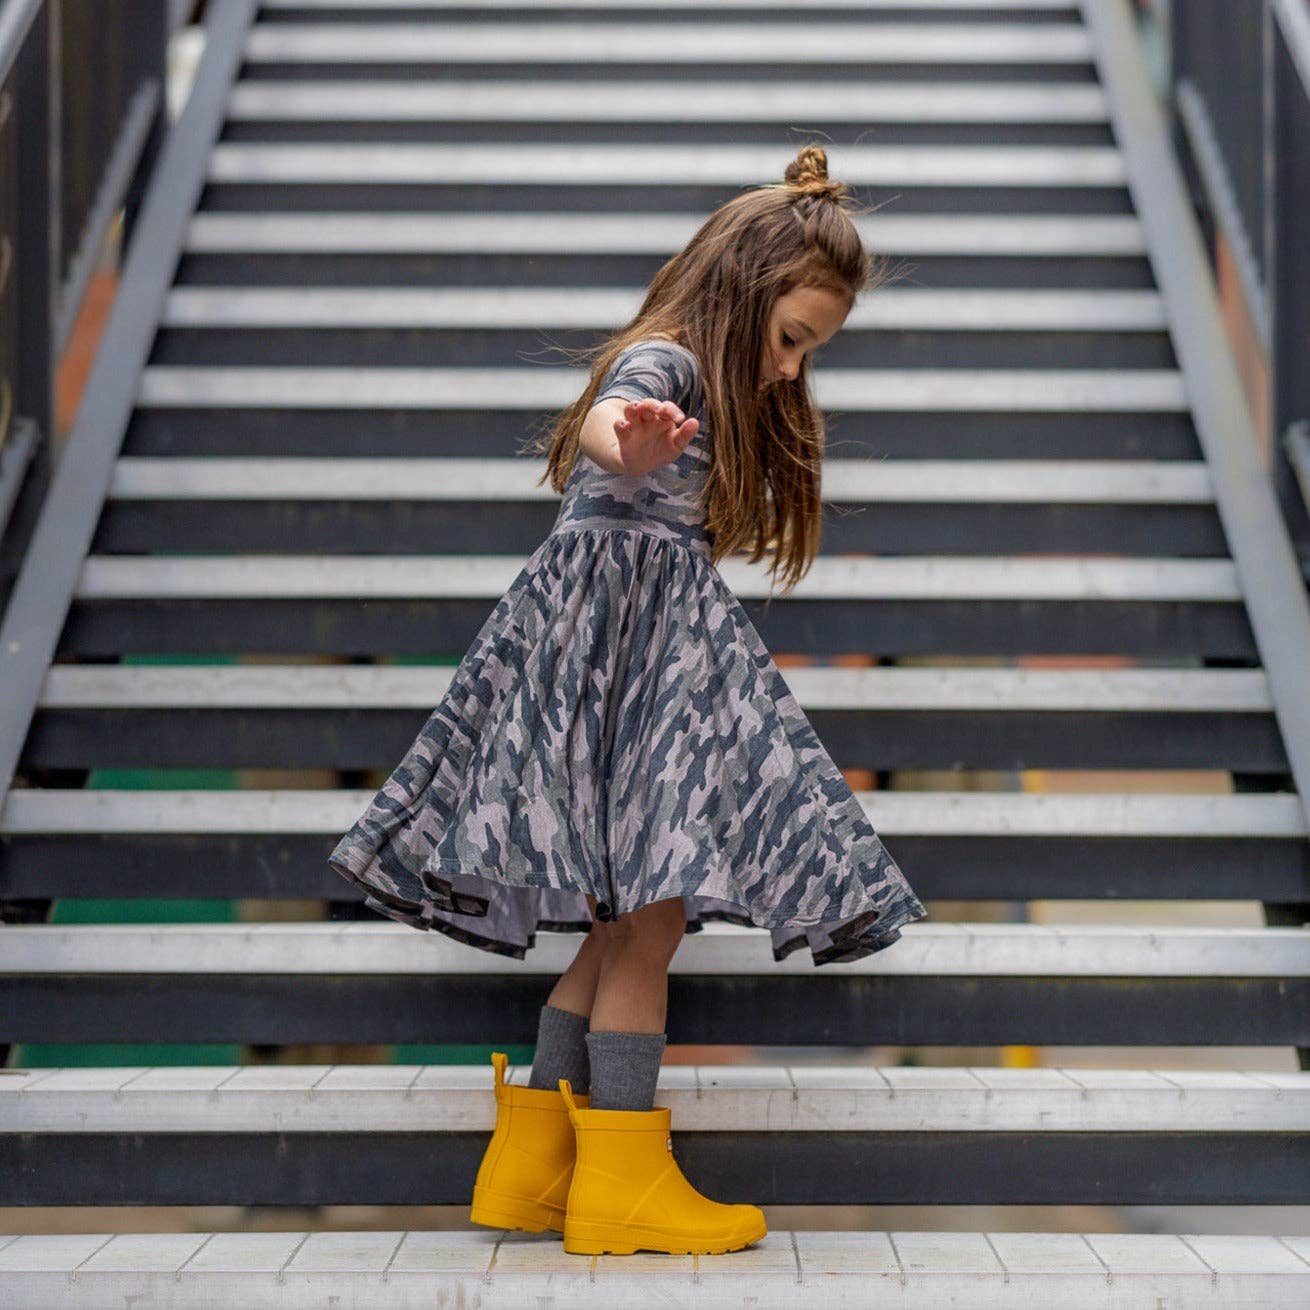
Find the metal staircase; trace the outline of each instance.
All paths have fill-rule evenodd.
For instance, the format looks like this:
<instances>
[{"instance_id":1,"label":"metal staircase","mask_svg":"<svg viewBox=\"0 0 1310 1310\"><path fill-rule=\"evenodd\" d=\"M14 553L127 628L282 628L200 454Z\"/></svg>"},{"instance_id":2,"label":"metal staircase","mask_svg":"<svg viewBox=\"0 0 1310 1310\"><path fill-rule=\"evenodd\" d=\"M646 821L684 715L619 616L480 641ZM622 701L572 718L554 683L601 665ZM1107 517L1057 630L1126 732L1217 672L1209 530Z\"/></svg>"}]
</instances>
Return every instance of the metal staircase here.
<instances>
[{"instance_id":1,"label":"metal staircase","mask_svg":"<svg viewBox=\"0 0 1310 1310\"><path fill-rule=\"evenodd\" d=\"M521 963L369 915L314 923L58 925L41 921L50 899L106 896L352 900L324 859L448 684L450 668L387 664L387 656L457 659L554 518L558 500L518 451L530 427L578 393L582 372L551 359L550 343L585 343L630 317L650 276L722 199L777 175L803 139L829 141L833 173L882 205L861 227L903 276L859 306L817 363L816 396L831 419L823 555L792 596L768 601L765 572L730 560L721 569L773 652L881 657L874 668L787 667L785 677L840 766L883 770L1206 769L1232 773L1229 794L864 791L868 815L926 901L1259 900L1268 926L1245 928L956 922L935 914L884 956L821 969L771 958L766 934L717 924L685 940L670 971L670 1043L1297 1047L1296 1071L885 1066L665 1066L659 1081L686 1174L718 1199L783 1204L1310 1204L1310 629L1305 594L1258 460L1195 232L1120 0L449 4L434 0L211 0L206 57L147 194L111 323L1 630L0 1039L5 1042L530 1043L539 1005L577 940L547 933ZM690 1304L795 1305L815 1294L917 1306L1049 1303L1303 1304L1310 1295L1310 1238L1057 1233L772 1233L751 1251L711 1257L565 1257L554 1239L492 1231L0 1236L0 1291L8 1304L98 1304L132 1295L156 1305L431 1304L437 1291L485 1306L682 1296ZM463 1204L494 1119L489 1066L342 1065L0 1070L0 1205ZM82 786L92 769L133 768L340 770L343 788L115 790ZM1123 658L1124 667L1015 667L1031 655Z\"/></svg>"}]
</instances>

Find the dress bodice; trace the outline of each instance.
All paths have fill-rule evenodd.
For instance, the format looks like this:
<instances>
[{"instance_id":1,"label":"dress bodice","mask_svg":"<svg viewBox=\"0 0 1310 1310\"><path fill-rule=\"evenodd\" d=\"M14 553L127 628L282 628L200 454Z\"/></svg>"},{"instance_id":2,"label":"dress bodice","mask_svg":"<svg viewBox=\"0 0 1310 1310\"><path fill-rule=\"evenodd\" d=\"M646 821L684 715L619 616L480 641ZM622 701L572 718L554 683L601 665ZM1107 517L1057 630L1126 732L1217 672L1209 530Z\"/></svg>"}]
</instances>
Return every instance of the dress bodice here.
<instances>
[{"instance_id":1,"label":"dress bodice","mask_svg":"<svg viewBox=\"0 0 1310 1310\"><path fill-rule=\"evenodd\" d=\"M571 529L615 527L642 531L679 543L709 558L710 542L699 501L711 463L710 435L705 418L700 373L694 355L683 346L656 337L635 342L620 353L602 380L595 402L614 396L632 399L647 397L675 402L687 417L696 417L701 425L676 459L640 476L615 474L602 469L581 448L566 484L553 533Z\"/></svg>"}]
</instances>

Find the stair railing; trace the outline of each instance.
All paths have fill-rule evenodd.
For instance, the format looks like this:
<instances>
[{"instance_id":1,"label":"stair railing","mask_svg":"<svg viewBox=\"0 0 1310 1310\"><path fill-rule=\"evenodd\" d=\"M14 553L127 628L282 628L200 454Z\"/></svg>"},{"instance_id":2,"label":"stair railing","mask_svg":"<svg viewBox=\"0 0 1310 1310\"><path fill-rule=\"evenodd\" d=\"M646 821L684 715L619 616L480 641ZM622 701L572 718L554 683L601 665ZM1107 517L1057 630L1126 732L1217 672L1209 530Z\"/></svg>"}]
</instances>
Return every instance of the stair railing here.
<instances>
[{"instance_id":1,"label":"stair railing","mask_svg":"<svg viewBox=\"0 0 1310 1310\"><path fill-rule=\"evenodd\" d=\"M169 32L188 15L178 0L5 0L0 6L0 613L7 602L57 458L52 446L56 421L55 376L92 279L105 238L119 210L124 211L125 234L132 229L145 183L167 130L166 61Z\"/></svg>"}]
</instances>

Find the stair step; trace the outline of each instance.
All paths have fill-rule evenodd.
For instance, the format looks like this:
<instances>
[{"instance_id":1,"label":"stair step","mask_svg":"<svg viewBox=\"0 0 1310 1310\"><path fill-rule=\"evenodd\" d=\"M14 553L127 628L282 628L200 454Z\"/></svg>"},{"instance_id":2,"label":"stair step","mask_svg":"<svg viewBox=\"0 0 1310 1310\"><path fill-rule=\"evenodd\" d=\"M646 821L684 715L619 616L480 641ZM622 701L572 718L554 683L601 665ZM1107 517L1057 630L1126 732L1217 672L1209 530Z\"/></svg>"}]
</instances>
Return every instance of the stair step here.
<instances>
[{"instance_id":1,"label":"stair step","mask_svg":"<svg viewBox=\"0 0 1310 1310\"><path fill-rule=\"evenodd\" d=\"M919 792L856 792L864 812L915 876L921 898L973 900L1089 899L1254 900L1291 904L1306 900L1306 822L1297 795L1291 793L1188 795ZM371 799L367 791L214 791L20 788L10 792L0 813L6 898L153 897L203 896L360 901L364 898L326 865L325 854ZM407 715L399 726L337 707L326 712L325 735L369 760L393 737L407 747L414 737L415 719ZM234 731L221 717L214 728L193 708L176 728L149 719L140 730L161 743L154 767L192 767L195 737L211 731L222 741ZM1065 730L1092 757L1123 768L1124 748L1084 724ZM40 714L29 747L38 756L60 752ZM304 754L304 736L286 730L291 745L278 768ZM69 747L64 767L87 767L89 749ZM862 757L875 750L841 735L842 752ZM248 713L286 722L268 707L255 707ZM1251 736L1233 727L1234 752ZM255 742L282 740L250 728ZM1175 736L1165 724L1156 734L1169 742ZM834 731L846 726L840 715L832 715ZM1240 763L1269 765L1264 755ZM79 744L92 731L79 723Z\"/></svg>"},{"instance_id":2,"label":"stair step","mask_svg":"<svg viewBox=\"0 0 1310 1310\"><path fill-rule=\"evenodd\" d=\"M566 1254L557 1235L485 1231L222 1232L25 1235L0 1240L0 1290L10 1306L141 1304L171 1308L239 1304L246 1307L320 1306L330 1299L397 1310L443 1303L513 1310L547 1297L562 1304L622 1307L677 1301L688 1306L737 1304L748 1279L752 1305L787 1310L817 1295L835 1305L866 1305L892 1299L904 1310L930 1310L965 1298L974 1310L1010 1310L1019 1305L1105 1306L1111 1294L1117 1303L1301 1307L1310 1295L1310 1239L1302 1235L845 1231L774 1230L744 1250L716 1255L582 1256Z\"/></svg>"},{"instance_id":3,"label":"stair step","mask_svg":"<svg viewBox=\"0 0 1310 1310\"><path fill-rule=\"evenodd\" d=\"M709 919L683 937L670 968L670 1041L695 1044L800 1045L1190 1045L1273 1046L1310 1045L1310 927L1223 928L951 923L909 923L893 949L817 969L801 935L778 958L768 932ZM491 1030L507 1042L531 1042L538 1022L543 985L570 965L582 927L540 931L524 956L472 949L415 914L397 921L50 925L15 923L6 925L0 1024L16 1042L483 1043ZM266 809L261 820L222 800L247 800L243 791L208 795L210 832L238 833L243 820L265 828L297 823L294 811ZM141 821L119 857L138 869L168 816L138 811ZM203 895L185 868L172 859L167 872L174 894ZM1121 1200L1145 1201L1140 1170ZM477 935L477 916L465 916L455 930ZM322 869L331 843L314 841ZM995 1198L995 1178L974 1199ZM56 832L69 826L52 815Z\"/></svg>"},{"instance_id":4,"label":"stair step","mask_svg":"<svg viewBox=\"0 0 1310 1310\"><path fill-rule=\"evenodd\" d=\"M309 287L290 285L282 287L176 287L169 293L160 324L172 328L269 328L309 327L327 330L355 328L545 329L582 328L611 331L637 314L643 297L641 291L547 288L462 287L457 288ZM1168 326L1163 303L1156 292L1133 291L993 290L886 290L853 308L844 325L845 332L926 330L988 332L1014 331L1101 332L1164 332Z\"/></svg>"},{"instance_id":5,"label":"stair step","mask_svg":"<svg viewBox=\"0 0 1310 1310\"><path fill-rule=\"evenodd\" d=\"M748 186L782 171L787 152L774 147L687 143L671 146L645 142L557 144L482 142L472 146L406 142L367 143L344 140L337 142L221 142L212 148L206 173L210 183L279 186L308 183L468 186L472 185L578 187L638 188ZM834 146L831 170L853 186L1123 188L1127 182L1119 150L1100 146L934 146Z\"/></svg>"},{"instance_id":6,"label":"stair step","mask_svg":"<svg viewBox=\"0 0 1310 1310\"><path fill-rule=\"evenodd\" d=\"M522 549L525 559L552 529L559 501L544 478L545 460L520 454L512 457L326 457L122 456L116 462L96 540L103 556L338 552L353 544L366 553L383 540L394 555ZM927 557L943 547L981 557L1021 557L1034 548L1048 554L1211 558L1227 554L1206 464L1190 460L831 459L825 459L819 485L829 516L821 545L824 556L858 551Z\"/></svg>"},{"instance_id":7,"label":"stair step","mask_svg":"<svg viewBox=\"0 0 1310 1310\"><path fill-rule=\"evenodd\" d=\"M776 1134L786 1132L1148 1133L1310 1133L1310 1071L949 1066L664 1065L659 1070L656 1101L671 1108L675 1124L685 1132ZM19 1068L0 1070L0 1133L254 1133L491 1132L496 1118L490 1065L340 1064ZM505 1078L513 1085L527 1086L532 1065L511 1064Z\"/></svg>"},{"instance_id":8,"label":"stair step","mask_svg":"<svg viewBox=\"0 0 1310 1310\"><path fill-rule=\"evenodd\" d=\"M572 289L645 283L696 232L701 214L678 213L669 192L659 194L660 211L651 212L652 196L631 191L622 196L595 196L590 207L541 189L530 213L508 212L501 192L474 203L475 188L443 192L444 212L424 212L398 190L391 204L377 187L365 203L379 212L362 214L347 207L362 201L354 194L318 197L313 212L301 212L294 192L270 196L264 204L248 193L232 197L235 212L222 212L212 203L189 219L178 283L287 283L295 285L392 284L402 288L464 285L549 286ZM964 287L1153 290L1140 225L1131 214L1031 213L1033 193L1014 193L1012 200L995 191L981 193L973 209L944 193L921 198L903 193L895 215L884 211L854 216L870 251L912 260L914 284L951 291ZM1096 206L1069 203L1073 211Z\"/></svg>"},{"instance_id":9,"label":"stair step","mask_svg":"<svg viewBox=\"0 0 1310 1310\"><path fill-rule=\"evenodd\" d=\"M520 555L396 555L291 556L250 554L207 558L86 556L73 595L82 602L134 599L329 599L378 600L386 598L494 600L505 592L526 564ZM891 558L819 557L782 605L808 600L1023 601L1241 604L1242 594L1234 566L1229 560L1082 559L939 556ZM767 569L733 557L718 566L727 586L738 598L763 599L771 593Z\"/></svg>"},{"instance_id":10,"label":"stair step","mask_svg":"<svg viewBox=\"0 0 1310 1310\"><path fill-rule=\"evenodd\" d=\"M395 122L644 122L701 124L788 123L801 116L808 121L879 123L1103 124L1109 119L1105 97L1099 86L1074 83L1031 83L922 82L897 84L812 82L776 80L705 85L690 99L680 87L665 81L580 82L533 79L479 79L475 82L327 80L307 82L264 80L238 82L227 107L229 122L289 121L322 123Z\"/></svg>"},{"instance_id":11,"label":"stair step","mask_svg":"<svg viewBox=\"0 0 1310 1310\"><path fill-rule=\"evenodd\" d=\"M158 458L123 456L116 461L109 500L370 500L432 502L559 502L550 485L540 481L546 462L539 458L428 458L170 457ZM1204 461L942 460L879 460L834 458L824 460L821 482L824 501L835 504L925 504L1214 505L1211 477Z\"/></svg>"},{"instance_id":12,"label":"stair step","mask_svg":"<svg viewBox=\"0 0 1310 1310\"><path fill-rule=\"evenodd\" d=\"M561 408L574 400L588 380L584 369L563 367L537 368L197 367L154 365L141 369L138 407L185 409L213 407L236 410L264 407L295 409L445 409L536 411ZM991 412L1178 413L1188 408L1182 378L1176 370L966 370L887 370L852 368L817 373L812 386L820 408L848 413L923 412Z\"/></svg>"},{"instance_id":13,"label":"stair step","mask_svg":"<svg viewBox=\"0 0 1310 1310\"><path fill-rule=\"evenodd\" d=\"M1059 557L930 554L876 557L821 553L790 594L779 595L763 563L750 564L736 555L721 560L717 569L771 649L818 655L855 651L903 657L917 655L1107 654L1179 661L1208 657L1257 661L1236 567L1228 559ZM60 642L64 656L118 656L130 652L386 655L461 658L488 620L488 611L526 566L526 554L428 553L421 548L413 554L216 554L145 557L96 554L84 556Z\"/></svg>"},{"instance_id":14,"label":"stair step","mask_svg":"<svg viewBox=\"0 0 1310 1310\"><path fill-rule=\"evenodd\" d=\"M237 974L353 975L374 974L530 975L562 973L576 953L576 934L543 933L524 961L474 950L437 932L417 933L405 924L363 921L344 923L279 922L270 923L7 925L0 976L98 974ZM1310 979L1310 927L1218 928L1203 926L1074 925L916 922L905 926L895 950L825 967L842 974L976 977ZM758 976L797 974L814 977L815 966L799 951L775 962L766 931L722 922L705 922L699 932L686 934L670 966L671 975Z\"/></svg>"},{"instance_id":15,"label":"stair step","mask_svg":"<svg viewBox=\"0 0 1310 1310\"><path fill-rule=\"evenodd\" d=\"M786 668L786 682L841 768L1194 768L1283 773L1288 764L1262 669L1048 670L993 668L815 668ZM292 664L157 666L64 663L50 667L22 757L24 766L42 768L383 768L407 751L419 726L451 687L452 668Z\"/></svg>"},{"instance_id":16,"label":"stair step","mask_svg":"<svg viewBox=\"0 0 1310 1310\"><path fill-rule=\"evenodd\" d=\"M142 370L137 405L157 409L343 409L465 409L534 411L560 408L575 399L587 378L580 368L186 368L157 364ZM1182 376L1176 369L943 369L847 368L815 375L815 397L822 409L871 414L906 411L1023 413L1139 411L1143 413L1182 413L1188 409Z\"/></svg>"},{"instance_id":17,"label":"stair step","mask_svg":"<svg viewBox=\"0 0 1310 1310\"><path fill-rule=\"evenodd\" d=\"M1172 839L1253 837L1300 839L1310 835L1298 795L1290 793L1177 794L920 791L855 791L874 828L888 837L1054 837L1077 838L1128 837ZM287 790L244 788L235 791L106 789L19 788L8 791L0 808L0 833L9 837L35 833L246 833L338 835L351 825L375 794L365 789Z\"/></svg>"},{"instance_id":18,"label":"stair step","mask_svg":"<svg viewBox=\"0 0 1310 1310\"><path fill-rule=\"evenodd\" d=\"M561 212L509 213L334 212L328 210L310 213L242 212L200 212L191 216L184 249L193 252L253 253L258 252L364 253L377 256L424 253L559 253L584 257L607 254L671 255L691 238L703 220L697 215L641 211L618 214ZM854 219L864 241L872 250L890 255L934 255L1017 256L1040 258L1145 256L1145 237L1135 216L1101 215L1015 215L934 214L863 215Z\"/></svg>"},{"instance_id":19,"label":"stair step","mask_svg":"<svg viewBox=\"0 0 1310 1310\"><path fill-rule=\"evenodd\" d=\"M1075 14L1078 0L790 0L609 0L487 0L477 7L488 11L511 10L517 18L525 10L545 15L561 10L567 13L590 9L636 13L710 9L721 11L748 10L753 18L757 12L815 8L836 11L850 8L862 17L885 11L972 11L987 12L1030 11L1032 15L1054 12ZM349 15L377 11L439 13L444 10L468 10L467 0L262 0L261 12L291 11L298 14L320 10Z\"/></svg>"},{"instance_id":20,"label":"stair step","mask_svg":"<svg viewBox=\"0 0 1310 1310\"><path fill-rule=\"evenodd\" d=\"M164 366L296 366L311 358L320 366L415 366L439 359L444 366L517 364L543 350L543 341L577 340L582 345L636 316L642 294L617 290L576 291L553 287L308 287L292 283L281 286L179 287L170 292L156 342L155 363ZM1046 288L1023 292L992 290L885 290L851 312L842 337L825 348L822 368L858 366L875 357L883 369L937 367L1057 369L1065 367L1130 370L1174 365L1163 304L1153 292L1118 290L1074 292Z\"/></svg>"},{"instance_id":21,"label":"stair step","mask_svg":"<svg viewBox=\"0 0 1310 1310\"><path fill-rule=\"evenodd\" d=\"M1265 673L1259 669L1038 669L981 667L897 668L785 667L781 673L806 714L824 710L854 714L894 710L927 714L952 712L1133 714L1152 713L1269 714L1274 708ZM197 710L276 709L403 709L425 714L447 693L455 670L438 667L274 665L124 666L59 664L50 667L38 702L40 709Z\"/></svg>"},{"instance_id":22,"label":"stair step","mask_svg":"<svg viewBox=\"0 0 1310 1310\"><path fill-rule=\"evenodd\" d=\"M1172 1203L1295 1204L1306 1201L1310 1137L1310 1073L977 1067L665 1065L659 1072L656 1102L672 1112L680 1161L693 1177L718 1177L760 1204ZM0 1186L0 1204L285 1204L466 1204L496 1116L490 1068L481 1065L261 1065L0 1070L0 1133L15 1170ZM1245 1161L1240 1179L1211 1163L1236 1156ZM95 1168L90 1152L113 1153L116 1169ZM514 1066L508 1081L526 1085L530 1067ZM438 1150L444 1167L435 1179L426 1161ZM332 1166L349 1150L349 1179ZM191 1176L171 1165L185 1153Z\"/></svg>"},{"instance_id":23,"label":"stair step","mask_svg":"<svg viewBox=\"0 0 1310 1310\"><path fill-rule=\"evenodd\" d=\"M833 67L864 64L1088 64L1093 57L1088 35L1081 23L1035 24L763 22L727 23L683 12L674 23L627 23L609 18L591 22L470 22L455 20L386 24L364 23L284 24L255 22L246 35L243 51L247 64L395 64L412 67L424 64L577 63L591 68L614 64L802 64Z\"/></svg>"}]
</instances>

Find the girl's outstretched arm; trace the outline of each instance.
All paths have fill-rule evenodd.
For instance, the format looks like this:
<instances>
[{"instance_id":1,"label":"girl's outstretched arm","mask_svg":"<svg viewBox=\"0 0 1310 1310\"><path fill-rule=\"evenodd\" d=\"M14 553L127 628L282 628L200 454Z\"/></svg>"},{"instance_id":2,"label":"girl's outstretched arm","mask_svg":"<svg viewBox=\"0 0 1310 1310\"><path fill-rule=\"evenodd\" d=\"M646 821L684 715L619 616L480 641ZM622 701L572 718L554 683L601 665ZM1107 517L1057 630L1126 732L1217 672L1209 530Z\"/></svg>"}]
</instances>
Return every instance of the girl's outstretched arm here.
<instances>
[{"instance_id":1,"label":"girl's outstretched arm","mask_svg":"<svg viewBox=\"0 0 1310 1310\"><path fill-rule=\"evenodd\" d=\"M698 419L688 417L671 401L646 398L633 401L615 396L601 401L590 409L583 423L580 435L580 446L596 464L607 472L639 477L677 458L699 427Z\"/></svg>"}]
</instances>

